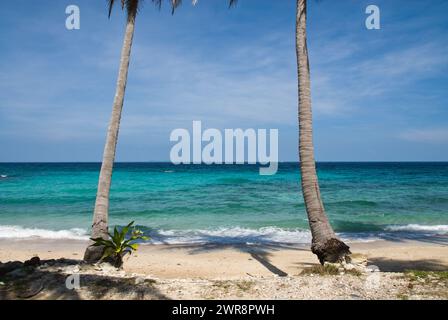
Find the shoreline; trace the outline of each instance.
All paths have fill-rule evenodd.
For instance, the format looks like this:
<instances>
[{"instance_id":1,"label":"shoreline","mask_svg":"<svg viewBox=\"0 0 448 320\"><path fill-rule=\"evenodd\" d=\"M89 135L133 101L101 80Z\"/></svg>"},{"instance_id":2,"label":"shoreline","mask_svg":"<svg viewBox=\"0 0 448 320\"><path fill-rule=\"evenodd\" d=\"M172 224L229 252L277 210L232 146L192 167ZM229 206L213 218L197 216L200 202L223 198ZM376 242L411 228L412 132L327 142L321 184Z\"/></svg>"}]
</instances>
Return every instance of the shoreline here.
<instances>
[{"instance_id":1,"label":"shoreline","mask_svg":"<svg viewBox=\"0 0 448 320\"><path fill-rule=\"evenodd\" d=\"M309 245L267 244L147 244L140 246L139 250L130 257L125 258L124 270L127 272L145 274L161 278L244 278L249 274L255 276L268 276L284 274L293 275L299 274L304 268L318 264L317 258L310 252ZM417 240L357 242L348 243L353 253L359 253L365 255L368 260L368 264L378 266L381 272L402 272L406 270L443 271L448 269L448 237L443 237L437 241ZM25 239L0 239L0 261L4 263L15 260L24 261L38 255L41 259L57 259L62 258L78 260L82 260L87 241L81 240Z\"/></svg>"},{"instance_id":2,"label":"shoreline","mask_svg":"<svg viewBox=\"0 0 448 320\"><path fill-rule=\"evenodd\" d=\"M205 243L228 244L250 243L271 245L278 244L296 246L304 246L311 242L311 232L306 228L286 228L274 226L269 226L254 228L236 226L232 227L219 227L208 229L188 229L184 230L172 229L153 230L145 226L138 226L152 240L144 244L160 245L158 244L180 245L184 244L188 245L195 244L199 245ZM336 231L337 236L346 243L366 243L382 241L397 242L409 240L439 242L448 244L448 224L429 225L425 224L391 224L383 226L381 231ZM74 228L58 230L26 227L18 225L0 225L0 240L51 240L68 241L73 240L88 241L90 230L86 228Z\"/></svg>"}]
</instances>

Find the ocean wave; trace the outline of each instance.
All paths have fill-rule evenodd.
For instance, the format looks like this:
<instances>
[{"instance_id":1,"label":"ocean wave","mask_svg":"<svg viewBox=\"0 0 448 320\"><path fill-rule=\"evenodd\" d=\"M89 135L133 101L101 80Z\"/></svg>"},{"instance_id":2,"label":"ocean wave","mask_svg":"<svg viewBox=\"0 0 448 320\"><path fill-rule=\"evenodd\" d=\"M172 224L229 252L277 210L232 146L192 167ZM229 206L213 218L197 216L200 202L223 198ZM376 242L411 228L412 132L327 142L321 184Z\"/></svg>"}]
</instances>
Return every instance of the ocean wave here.
<instances>
[{"instance_id":1,"label":"ocean wave","mask_svg":"<svg viewBox=\"0 0 448 320\"><path fill-rule=\"evenodd\" d=\"M257 229L244 228L240 227L231 227L227 228L221 228L206 230L163 230L156 232L149 232L153 244L206 244L210 243L215 244L275 244L298 245L310 244L312 239L310 231L301 229L287 229L276 227L265 227ZM338 234L344 241L351 242L372 242L380 239L371 234L355 233L352 234Z\"/></svg>"},{"instance_id":2,"label":"ocean wave","mask_svg":"<svg viewBox=\"0 0 448 320\"><path fill-rule=\"evenodd\" d=\"M183 230L163 230L147 229L145 233L151 237L150 244L189 244L212 243L271 243L300 244L309 243L311 240L311 234L308 230L292 229L284 229L276 227L268 227L255 229L236 227L228 228L205 229ZM89 240L88 230L77 228L56 231L52 230L33 228L27 228L20 226L15 226L5 225L0 227L0 239L33 239L37 238L44 239L56 239Z\"/></svg>"},{"instance_id":3,"label":"ocean wave","mask_svg":"<svg viewBox=\"0 0 448 320\"><path fill-rule=\"evenodd\" d=\"M78 228L74 228L69 230L63 230L57 231L44 229L30 228L26 228L19 226L0 226L0 239L10 238L17 239L30 239L34 238L51 239L60 239L83 240L88 240L89 238L85 229Z\"/></svg>"},{"instance_id":4,"label":"ocean wave","mask_svg":"<svg viewBox=\"0 0 448 320\"><path fill-rule=\"evenodd\" d=\"M311 234L309 230L299 229L290 229L271 226L260 228L225 227L210 229L191 229L187 230L175 229L166 230L142 227L146 234L151 237L150 244L273 244L302 245L311 243ZM385 227L380 231L341 232L337 233L342 240L348 242L370 242L385 239L399 238L408 234L415 234L415 236L440 234L441 235L448 234L448 225L426 225L410 224L408 225L390 225ZM60 231L34 228L27 228L20 226L0 226L0 239L31 239L35 238L48 239L89 240L88 230L80 228L75 228L67 230L58 230Z\"/></svg>"},{"instance_id":5,"label":"ocean wave","mask_svg":"<svg viewBox=\"0 0 448 320\"><path fill-rule=\"evenodd\" d=\"M276 227L267 227L255 229L236 227L230 227L228 228L207 229L187 230L160 230L156 232L149 232L153 244L162 244L215 243L225 243L229 244L244 243L271 243L300 244L309 243L311 239L310 231L298 229L284 229Z\"/></svg>"},{"instance_id":6,"label":"ocean wave","mask_svg":"<svg viewBox=\"0 0 448 320\"><path fill-rule=\"evenodd\" d=\"M392 225L385 227L386 232L387 231L404 231L411 232L415 231L432 233L443 234L448 233L448 225L425 225L413 224L409 224L407 225Z\"/></svg>"}]
</instances>

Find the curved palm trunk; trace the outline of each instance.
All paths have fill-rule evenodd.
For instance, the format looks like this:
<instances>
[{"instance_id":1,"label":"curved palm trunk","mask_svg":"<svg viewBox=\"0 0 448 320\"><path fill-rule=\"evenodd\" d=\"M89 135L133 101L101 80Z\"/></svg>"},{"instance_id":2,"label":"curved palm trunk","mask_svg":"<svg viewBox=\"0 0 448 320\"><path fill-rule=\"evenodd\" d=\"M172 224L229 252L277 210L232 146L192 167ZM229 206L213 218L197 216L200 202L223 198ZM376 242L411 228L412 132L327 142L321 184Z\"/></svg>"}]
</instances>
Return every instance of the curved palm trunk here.
<instances>
[{"instance_id":1,"label":"curved palm trunk","mask_svg":"<svg viewBox=\"0 0 448 320\"><path fill-rule=\"evenodd\" d=\"M107 239L108 223L109 195L113 168L119 131L120 122L124 99L132 44L135 26L136 11L129 13L121 56L120 66L113 107L112 114L107 134L107 137L104 151L102 165L100 173L92 227L92 238L102 237ZM103 253L104 248L90 246L86 249L84 260L91 263L99 261Z\"/></svg>"},{"instance_id":2,"label":"curved palm trunk","mask_svg":"<svg viewBox=\"0 0 448 320\"><path fill-rule=\"evenodd\" d=\"M299 113L298 112L299 130L299 146L301 177L302 190L306 209L312 235L312 252L317 255L322 265L325 262L341 262L350 252L348 246L337 238L327 218L321 198L320 193L315 165L312 126L312 118L309 61L306 36L306 26L307 0L297 0L296 48L298 69Z\"/></svg>"}]
</instances>

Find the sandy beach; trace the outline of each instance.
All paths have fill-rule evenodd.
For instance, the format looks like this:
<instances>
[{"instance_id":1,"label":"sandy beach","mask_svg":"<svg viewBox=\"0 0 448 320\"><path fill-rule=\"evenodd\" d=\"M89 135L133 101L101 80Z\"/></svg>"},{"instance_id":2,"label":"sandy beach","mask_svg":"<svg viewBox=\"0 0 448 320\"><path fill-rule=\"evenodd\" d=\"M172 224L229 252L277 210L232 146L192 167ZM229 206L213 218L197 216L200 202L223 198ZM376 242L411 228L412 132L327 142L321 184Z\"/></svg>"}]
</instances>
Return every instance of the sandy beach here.
<instances>
[{"instance_id":1,"label":"sandy beach","mask_svg":"<svg viewBox=\"0 0 448 320\"><path fill-rule=\"evenodd\" d=\"M68 266L60 265L56 271L62 274L61 279L74 272L90 278L92 284L104 277L114 282L114 288L111 292L95 283L94 288L87 285L74 295L59 288L58 294L51 290L42 290L32 298L39 299L89 299L93 298L122 299L312 299L427 299L448 297L448 283L445 277L439 277L440 272L448 270L448 246L445 238L437 238L430 241L378 241L366 243L350 243L352 252L361 254L367 257L369 266L377 266L381 272L359 275L347 274L342 272L336 275L302 274L303 271L317 265L317 260L307 247L280 245L145 245L136 253L125 260L124 270L120 271L98 268L78 267L86 244L84 241L26 240L0 240L0 261L4 263L8 261L24 261L36 255L43 260L66 258ZM131 290L120 290L123 279L134 284L140 284L140 288L134 285ZM410 270L424 271L421 278L415 276ZM6 291L3 287L3 297L8 298ZM373 279L377 282L373 285L368 283Z\"/></svg>"}]
</instances>

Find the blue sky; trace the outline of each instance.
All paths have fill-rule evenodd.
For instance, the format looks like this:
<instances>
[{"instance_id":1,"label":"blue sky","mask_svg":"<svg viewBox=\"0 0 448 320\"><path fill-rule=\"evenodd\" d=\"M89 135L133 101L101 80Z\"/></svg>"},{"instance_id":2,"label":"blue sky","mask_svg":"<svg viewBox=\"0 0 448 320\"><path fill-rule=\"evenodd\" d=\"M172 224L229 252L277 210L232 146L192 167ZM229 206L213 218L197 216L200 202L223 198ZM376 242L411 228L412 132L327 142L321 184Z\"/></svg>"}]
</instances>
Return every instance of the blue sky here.
<instances>
[{"instance_id":1,"label":"blue sky","mask_svg":"<svg viewBox=\"0 0 448 320\"><path fill-rule=\"evenodd\" d=\"M117 161L169 161L169 133L175 128L191 128L193 120L201 120L204 127L223 128L278 128L280 139L279 159L283 161L297 160L297 84L294 41L295 21L295 1L240 0L237 7L230 11L222 0L201 0L195 8L187 0L172 17L168 5L160 12L147 0L138 18L117 155ZM310 1L309 10L309 35L316 155L318 161L443 161L448 159L448 1L380 0ZM117 8L111 19L107 19L106 1L78 0L17 0L3 2L0 17L0 161L100 161L113 99L125 21L123 13ZM68 31L65 27L65 8L72 3L81 8L81 30ZM367 16L364 12L368 4L378 5L381 11L381 30L367 30L364 25Z\"/></svg>"}]
</instances>

